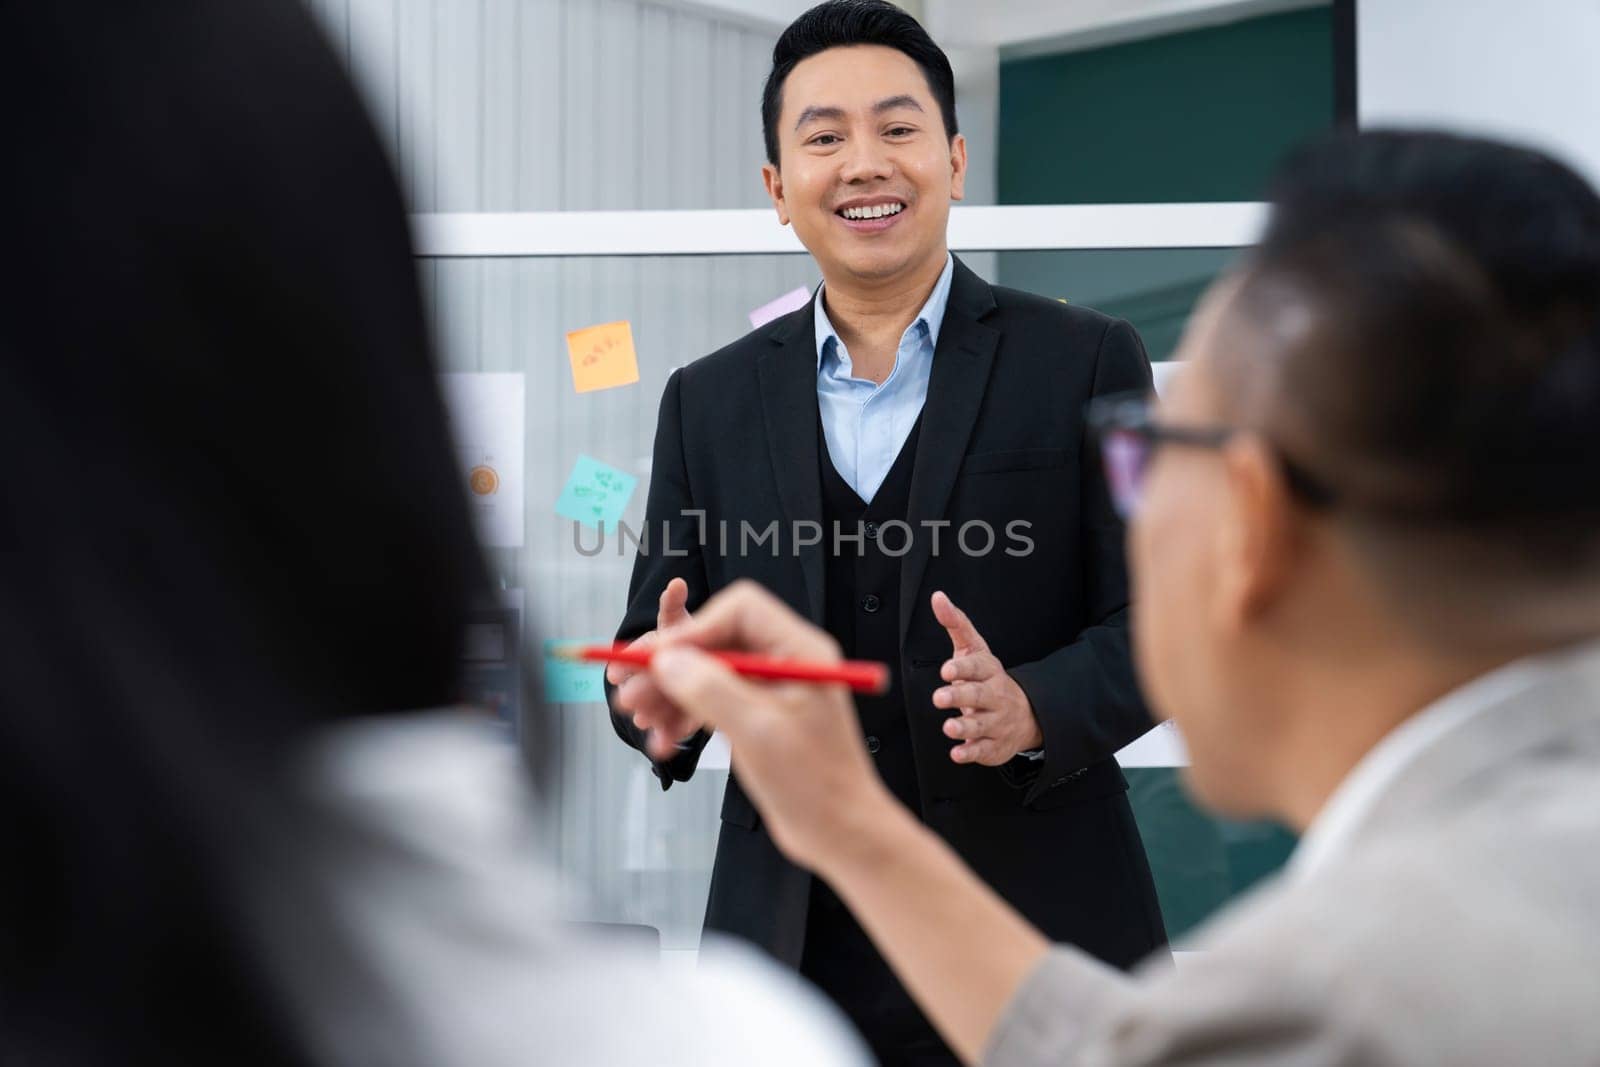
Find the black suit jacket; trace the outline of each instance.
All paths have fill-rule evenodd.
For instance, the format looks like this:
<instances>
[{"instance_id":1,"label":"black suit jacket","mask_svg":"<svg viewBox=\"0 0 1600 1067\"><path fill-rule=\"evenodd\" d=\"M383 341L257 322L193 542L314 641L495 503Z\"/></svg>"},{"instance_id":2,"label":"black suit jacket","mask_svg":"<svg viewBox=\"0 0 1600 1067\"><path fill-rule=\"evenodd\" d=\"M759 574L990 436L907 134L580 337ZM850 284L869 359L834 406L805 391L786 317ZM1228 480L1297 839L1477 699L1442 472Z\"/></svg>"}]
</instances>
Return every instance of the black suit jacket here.
<instances>
[{"instance_id":1,"label":"black suit jacket","mask_svg":"<svg viewBox=\"0 0 1600 1067\"><path fill-rule=\"evenodd\" d=\"M1077 943L1115 963L1129 965L1165 941L1153 889L1113 753L1153 725L1135 683L1129 652L1122 525L1110 507L1097 453L1085 436L1084 409L1092 396L1151 387L1151 372L1141 342L1130 325L1086 309L988 284L958 261L935 353L915 458L908 521L919 534L901 563L900 662L924 821L947 839L978 873L1053 938ZM619 640L654 628L658 595L673 576L687 579L691 612L714 591L741 577L756 580L821 625L827 543L799 548L792 523L822 520L813 307L807 306L672 374L661 400L647 508L648 551L637 556ZM1043 761L1014 760L1004 768L954 764L931 696L952 646L928 601L941 588L961 607L1030 699L1045 738ZM809 877L780 857L735 776L727 788L706 926L746 936L792 964L802 948ZM692 775L705 739L655 769L665 788ZM954 543L964 522L984 520L995 530L996 547L983 556L981 529L970 530L971 556ZM612 715L618 735L638 749L644 738L626 716ZM948 520L936 554L926 521ZM750 544L776 519L778 543Z\"/></svg>"}]
</instances>

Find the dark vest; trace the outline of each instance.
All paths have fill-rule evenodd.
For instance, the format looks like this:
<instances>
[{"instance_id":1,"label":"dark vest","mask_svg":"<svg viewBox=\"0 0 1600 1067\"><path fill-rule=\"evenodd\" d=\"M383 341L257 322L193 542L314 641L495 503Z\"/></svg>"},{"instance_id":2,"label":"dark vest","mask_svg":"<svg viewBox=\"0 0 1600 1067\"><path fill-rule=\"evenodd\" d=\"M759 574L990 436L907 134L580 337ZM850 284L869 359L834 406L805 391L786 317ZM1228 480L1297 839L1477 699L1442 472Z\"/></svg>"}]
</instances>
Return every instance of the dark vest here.
<instances>
[{"instance_id":1,"label":"dark vest","mask_svg":"<svg viewBox=\"0 0 1600 1067\"><path fill-rule=\"evenodd\" d=\"M902 661L899 638L900 564L912 532L900 525L881 530L885 523L906 521L920 418L870 504L864 503L833 467L821 429L818 434L824 529L825 625L849 658L889 663L892 681L888 692L878 696L856 695L855 702L867 746L885 783L912 812L921 810L904 693L899 675ZM801 971L839 1004L860 1030L881 1062L956 1062L850 914L824 882L817 878L812 885Z\"/></svg>"},{"instance_id":2,"label":"dark vest","mask_svg":"<svg viewBox=\"0 0 1600 1067\"><path fill-rule=\"evenodd\" d=\"M855 701L867 745L886 784L910 810L921 811L900 670L901 656L898 628L900 601L900 563L910 535L907 527L896 525L883 532L884 523L905 522L920 424L920 417L870 504L865 504L833 467L822 432L818 434L825 545L825 628L840 642L847 658L887 663L891 668L890 691L874 696L856 694Z\"/></svg>"}]
</instances>

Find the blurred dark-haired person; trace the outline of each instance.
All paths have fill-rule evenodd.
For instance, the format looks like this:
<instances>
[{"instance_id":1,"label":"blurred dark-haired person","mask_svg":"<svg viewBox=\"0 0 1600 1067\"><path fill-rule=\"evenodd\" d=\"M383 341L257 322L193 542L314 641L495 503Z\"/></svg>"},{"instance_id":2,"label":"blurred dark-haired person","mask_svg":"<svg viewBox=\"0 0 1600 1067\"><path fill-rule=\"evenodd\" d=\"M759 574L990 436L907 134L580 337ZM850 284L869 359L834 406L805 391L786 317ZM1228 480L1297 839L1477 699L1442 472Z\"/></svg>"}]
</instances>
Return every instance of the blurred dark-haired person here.
<instances>
[{"instance_id":1,"label":"blurred dark-haired person","mask_svg":"<svg viewBox=\"0 0 1600 1067\"><path fill-rule=\"evenodd\" d=\"M1083 408L1092 396L1149 387L1149 363L1132 327L1089 310L987 284L948 252L946 233L951 201L962 199L968 148L957 127L953 78L948 59L911 15L882 0L834 0L803 13L777 41L761 108L769 160L762 173L776 212L811 252L824 280L809 305L672 374L661 403L647 507L648 533L670 535L639 550L619 639L631 640L678 623L714 592L741 578L757 581L832 635L853 655L893 664L892 691L856 701L856 724L887 786L1036 925L1118 967L1132 966L1166 941L1151 877L1113 753L1152 725L1134 681L1128 646L1123 530L1084 442ZM782 857L747 799L736 768L728 784L705 925L752 940L814 981L843 1006L886 1062L947 1062L952 1057L833 892ZM643 677L616 666L608 672L617 733L650 756L664 788L692 776L709 732L654 697Z\"/></svg>"},{"instance_id":2,"label":"blurred dark-haired person","mask_svg":"<svg viewBox=\"0 0 1600 1067\"><path fill-rule=\"evenodd\" d=\"M671 1005L649 1003L662 978L653 961L565 935L537 844L538 708L524 718L525 758L458 706L463 628L487 583L446 432L399 190L352 89L300 4L261 0L148 4L59 0L0 6L0 97L27 102L9 121L0 200L9 205L0 289L0 809L4 809L5 873L0 879L0 1064L301 1064L758 1063L864 1062L865 1053L832 1005L750 949L675 978ZM617 999L631 1001L631 1027L611 1026Z\"/></svg>"},{"instance_id":3,"label":"blurred dark-haired person","mask_svg":"<svg viewBox=\"0 0 1600 1067\"><path fill-rule=\"evenodd\" d=\"M1114 402L1096 415L1118 499L1129 512L1139 670L1155 705L1178 720L1191 749L1190 788L1219 813L1280 818L1305 835L1285 872L1207 927L1190 959L1129 978L1050 940L986 886L874 776L843 693L810 687L748 685L685 644L729 645L800 657L837 657L839 645L754 586L729 591L672 633L651 671L665 695L730 735L737 769L780 848L834 885L955 1049L991 1064L1593 1065L1600 1062L1600 325L1600 197L1569 169L1534 151L1441 134L1375 132L1328 141L1299 155L1281 175L1265 240L1205 298L1182 343L1187 365L1167 402Z\"/></svg>"}]
</instances>

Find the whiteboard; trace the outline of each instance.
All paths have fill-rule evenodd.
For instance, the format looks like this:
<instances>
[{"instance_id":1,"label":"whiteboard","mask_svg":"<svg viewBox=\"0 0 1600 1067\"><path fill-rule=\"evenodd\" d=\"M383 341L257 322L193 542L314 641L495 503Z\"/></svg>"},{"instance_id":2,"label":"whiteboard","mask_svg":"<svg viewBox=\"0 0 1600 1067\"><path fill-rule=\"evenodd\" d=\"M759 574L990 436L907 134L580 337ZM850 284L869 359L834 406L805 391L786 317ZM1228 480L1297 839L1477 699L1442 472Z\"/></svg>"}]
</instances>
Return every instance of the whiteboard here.
<instances>
[{"instance_id":1,"label":"whiteboard","mask_svg":"<svg viewBox=\"0 0 1600 1067\"><path fill-rule=\"evenodd\" d=\"M1357 109L1361 127L1434 125L1514 141L1549 151L1600 185L1600 0L1356 0Z\"/></svg>"}]
</instances>

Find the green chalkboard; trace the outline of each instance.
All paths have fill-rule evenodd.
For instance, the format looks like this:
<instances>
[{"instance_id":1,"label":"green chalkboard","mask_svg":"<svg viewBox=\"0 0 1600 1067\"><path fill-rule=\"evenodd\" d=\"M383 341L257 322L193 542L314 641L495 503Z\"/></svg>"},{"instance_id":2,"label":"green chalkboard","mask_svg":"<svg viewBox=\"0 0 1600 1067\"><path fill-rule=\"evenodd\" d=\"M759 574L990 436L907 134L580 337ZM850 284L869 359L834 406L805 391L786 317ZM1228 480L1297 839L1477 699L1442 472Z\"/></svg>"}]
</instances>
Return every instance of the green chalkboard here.
<instances>
[{"instance_id":1,"label":"green chalkboard","mask_svg":"<svg viewBox=\"0 0 1600 1067\"><path fill-rule=\"evenodd\" d=\"M1280 867L1292 851L1297 839L1287 830L1270 822L1244 822L1216 819L1195 806L1180 783L1181 772L1174 768L1128 768L1129 796L1155 880L1168 935L1182 949L1185 937L1220 907Z\"/></svg>"},{"instance_id":2,"label":"green chalkboard","mask_svg":"<svg viewBox=\"0 0 1600 1067\"><path fill-rule=\"evenodd\" d=\"M1335 115L1332 11L1322 6L1095 49L1005 61L1001 64L998 156L999 200L1003 204L1233 201L1260 199L1272 168L1291 147L1332 127ZM1234 254L1232 250L1009 252L997 256L997 279L1001 284L1071 300L1129 320L1139 329L1153 360L1169 359L1194 302Z\"/></svg>"},{"instance_id":3,"label":"green chalkboard","mask_svg":"<svg viewBox=\"0 0 1600 1067\"><path fill-rule=\"evenodd\" d=\"M1000 73L998 192L1000 203L1113 203L1259 200L1270 171L1288 148L1332 126L1335 117L1332 8L1319 7L1094 49L1002 62Z\"/></svg>"}]
</instances>

